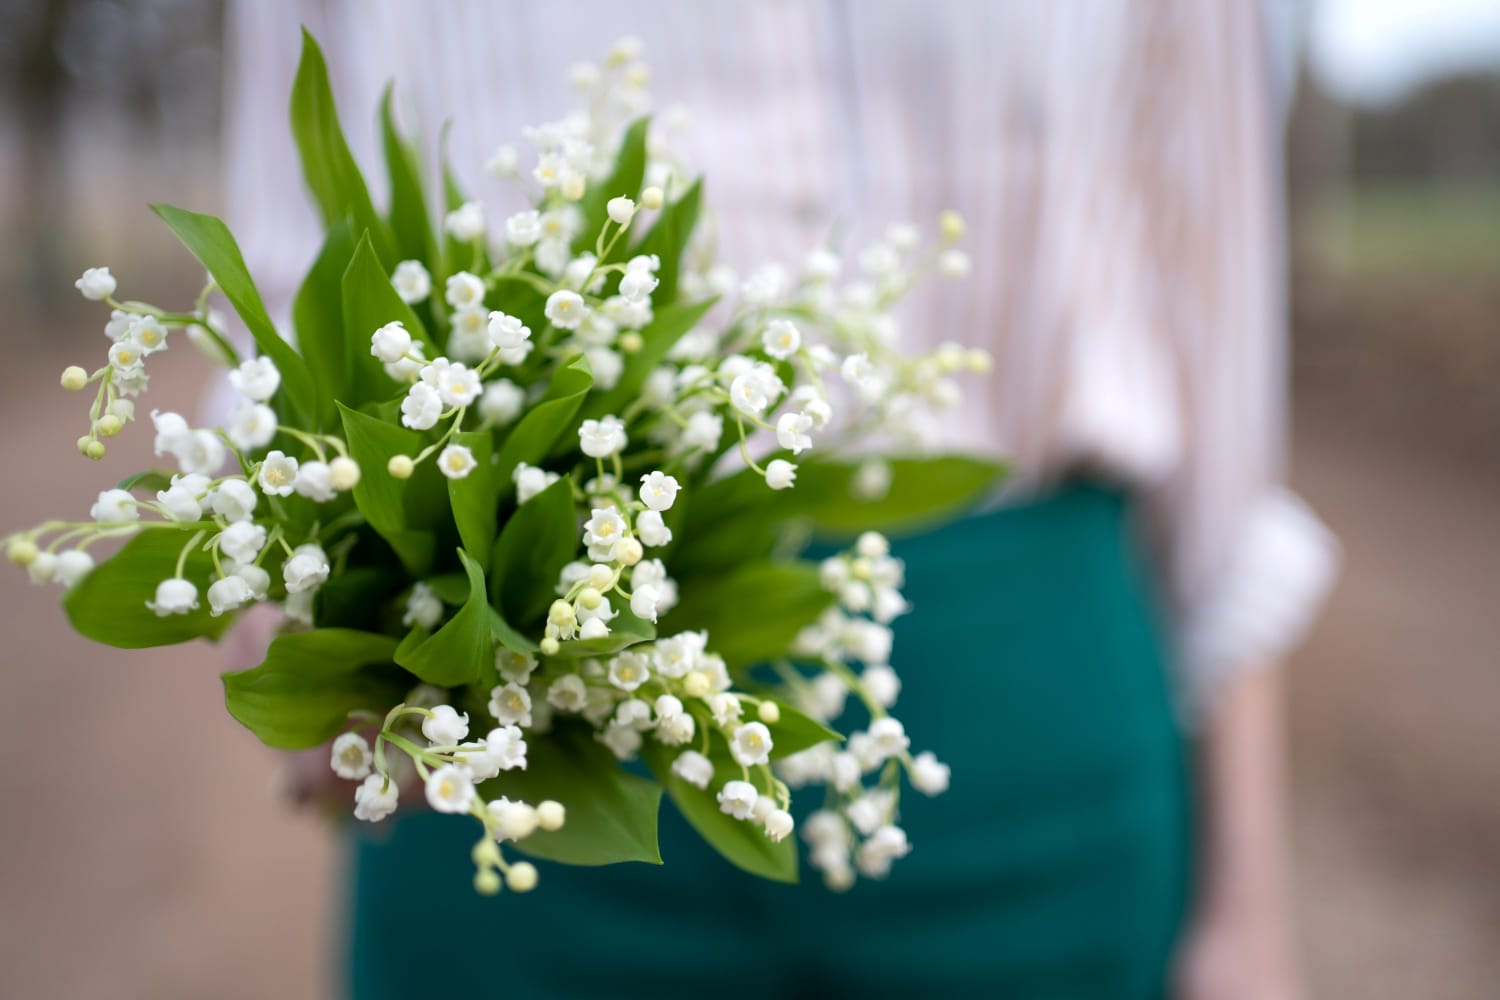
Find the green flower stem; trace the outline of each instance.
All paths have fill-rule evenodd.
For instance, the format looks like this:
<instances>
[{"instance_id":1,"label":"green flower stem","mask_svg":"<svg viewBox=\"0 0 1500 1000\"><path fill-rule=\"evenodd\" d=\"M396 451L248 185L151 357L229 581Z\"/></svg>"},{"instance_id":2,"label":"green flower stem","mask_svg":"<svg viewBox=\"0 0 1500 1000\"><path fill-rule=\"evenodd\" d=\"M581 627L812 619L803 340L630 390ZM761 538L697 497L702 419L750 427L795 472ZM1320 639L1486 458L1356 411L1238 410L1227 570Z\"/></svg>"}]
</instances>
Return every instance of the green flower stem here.
<instances>
[{"instance_id":1,"label":"green flower stem","mask_svg":"<svg viewBox=\"0 0 1500 1000\"><path fill-rule=\"evenodd\" d=\"M747 466L763 477L768 473L756 463L750 455L743 420L740 412L736 409L735 417L739 438L739 451L743 460Z\"/></svg>"},{"instance_id":2,"label":"green flower stem","mask_svg":"<svg viewBox=\"0 0 1500 1000\"><path fill-rule=\"evenodd\" d=\"M208 532L199 530L180 551L176 564L174 576L179 578L183 577L186 561L190 552L203 540Z\"/></svg>"},{"instance_id":3,"label":"green flower stem","mask_svg":"<svg viewBox=\"0 0 1500 1000\"><path fill-rule=\"evenodd\" d=\"M825 658L822 662L827 669L845 683L848 688L858 696L867 709L872 719L884 718L887 714L884 707L874 700L858 677L844 664L831 658Z\"/></svg>"}]
</instances>

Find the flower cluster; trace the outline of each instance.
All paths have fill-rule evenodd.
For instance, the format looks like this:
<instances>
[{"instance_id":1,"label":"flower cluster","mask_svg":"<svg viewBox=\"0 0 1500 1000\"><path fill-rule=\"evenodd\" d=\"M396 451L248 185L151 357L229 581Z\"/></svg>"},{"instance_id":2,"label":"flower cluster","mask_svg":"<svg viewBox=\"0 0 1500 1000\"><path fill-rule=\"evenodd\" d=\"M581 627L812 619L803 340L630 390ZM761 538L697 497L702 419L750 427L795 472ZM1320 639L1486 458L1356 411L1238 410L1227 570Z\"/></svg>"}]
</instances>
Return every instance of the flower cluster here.
<instances>
[{"instance_id":1,"label":"flower cluster","mask_svg":"<svg viewBox=\"0 0 1500 1000\"><path fill-rule=\"evenodd\" d=\"M81 452L94 459L135 415L147 361L179 329L219 364L236 401L217 425L150 410L159 467L99 492L87 519L50 521L5 539L8 556L39 582L58 581L75 627L101 641L136 647L218 635L236 612L261 601L276 605L287 622L259 668L224 676L229 711L273 747L331 745L331 769L356 784L354 817L382 821L418 781L432 810L476 818L484 832L473 853L480 892L533 888L538 871L501 850L570 826L544 853L586 864L619 859L618 829L655 815L622 815L624 761L639 758L686 815L715 818L699 829L730 859L744 856L722 837L769 840L774 878L796 874L792 788L825 784L829 804L800 824L814 864L834 888L883 875L910 847L897 822L901 776L927 795L947 787L948 769L928 753L912 755L904 726L888 713L898 694L889 623L906 611L901 565L875 530L821 565L796 559L797 541L824 527L827 511L860 510L872 526L956 508L995 480L994 466L922 452L932 415L958 399L957 375L987 370L987 355L951 343L927 354L904 351L894 308L917 280L967 271L959 216L944 214L929 245L908 225L856 253L850 281L833 246L815 248L797 269L766 263L739 277L692 237L700 193L660 132L648 136L641 44L626 38L599 64L574 70L585 111L526 130L535 161L503 145L485 167L526 193L529 207L496 219L479 200L453 195L438 226L415 236L378 214L356 220L368 233L354 250L336 232L299 295L297 349L278 339L237 253L225 253L215 219L159 208L211 275L190 311L117 300L109 268L85 271L78 290L109 308L107 364L63 372L65 388L98 386ZM259 352L241 357L209 299L223 286ZM943 462L970 485L935 496L920 485L925 464ZM327 106L326 81L313 68L299 75L293 106ZM852 692L870 720L845 740L834 729ZM304 157L340 155L321 133L298 136ZM89 549L114 539L125 544L98 564ZM310 692L303 676L312 661L327 684Z\"/></svg>"}]
</instances>

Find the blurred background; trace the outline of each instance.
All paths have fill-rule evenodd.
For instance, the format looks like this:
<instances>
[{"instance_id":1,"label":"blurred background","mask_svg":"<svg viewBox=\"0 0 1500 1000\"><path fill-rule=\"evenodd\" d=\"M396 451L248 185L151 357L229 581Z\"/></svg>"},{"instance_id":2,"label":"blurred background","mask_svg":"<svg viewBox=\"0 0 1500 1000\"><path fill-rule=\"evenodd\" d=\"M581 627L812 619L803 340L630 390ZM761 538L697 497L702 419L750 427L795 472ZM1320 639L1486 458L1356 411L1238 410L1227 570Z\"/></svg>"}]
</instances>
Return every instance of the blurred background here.
<instances>
[{"instance_id":1,"label":"blurred background","mask_svg":"<svg viewBox=\"0 0 1500 1000\"><path fill-rule=\"evenodd\" d=\"M1500 4L1490 0L1310 0L1284 5L1293 337L1293 484L1342 537L1347 562L1332 604L1289 671L1299 917L1313 997L1481 998L1500 990L1500 762L1494 743L1500 696L1500 60ZM0 797L8 817L0 860L0 995L79 997L304 997L330 992L340 854L326 827L275 802L276 760L221 712L218 653L206 646L110 653L70 634L48 591L0 573L7 695L0 703ZM71 287L83 267L109 262L125 288L159 302L187 301L202 277L145 205L159 199L213 212L218 204L222 10L191 0L0 1L0 226L10 234L0 252L0 339L12 378L0 399L0 464L11 484L0 507L0 524L29 525L149 460L149 433L126 433L100 470L71 453L78 401L57 389L57 372L97 344L103 314ZM177 350L153 366L152 406L190 410L207 362ZM63 729L71 755L54 756Z\"/></svg>"}]
</instances>

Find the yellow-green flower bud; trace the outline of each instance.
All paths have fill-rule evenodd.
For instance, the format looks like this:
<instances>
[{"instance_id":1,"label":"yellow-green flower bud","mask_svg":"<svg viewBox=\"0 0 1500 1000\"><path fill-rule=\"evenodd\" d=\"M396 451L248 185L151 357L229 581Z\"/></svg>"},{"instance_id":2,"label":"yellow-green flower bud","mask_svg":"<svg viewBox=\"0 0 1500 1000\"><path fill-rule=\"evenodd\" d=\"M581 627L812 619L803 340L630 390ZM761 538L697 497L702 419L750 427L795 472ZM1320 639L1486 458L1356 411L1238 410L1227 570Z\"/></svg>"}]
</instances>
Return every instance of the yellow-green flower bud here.
<instances>
[{"instance_id":1,"label":"yellow-green flower bud","mask_svg":"<svg viewBox=\"0 0 1500 1000\"><path fill-rule=\"evenodd\" d=\"M413 473L415 466L411 457L403 454L399 454L391 457L387 465L388 473L394 478L404 480L409 478Z\"/></svg>"},{"instance_id":2,"label":"yellow-green flower bud","mask_svg":"<svg viewBox=\"0 0 1500 1000\"><path fill-rule=\"evenodd\" d=\"M78 366L68 366L62 373L60 381L63 388L70 391L77 391L83 389L88 383L88 376L86 371Z\"/></svg>"}]
</instances>

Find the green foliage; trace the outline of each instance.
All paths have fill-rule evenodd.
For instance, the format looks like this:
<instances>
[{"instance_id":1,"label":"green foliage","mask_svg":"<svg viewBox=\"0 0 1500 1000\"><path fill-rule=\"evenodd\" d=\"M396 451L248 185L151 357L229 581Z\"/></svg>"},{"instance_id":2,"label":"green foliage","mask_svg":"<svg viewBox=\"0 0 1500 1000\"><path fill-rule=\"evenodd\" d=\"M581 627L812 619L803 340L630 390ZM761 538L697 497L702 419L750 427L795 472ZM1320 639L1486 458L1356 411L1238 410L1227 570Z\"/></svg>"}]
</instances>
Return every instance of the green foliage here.
<instances>
[{"instance_id":1,"label":"green foliage","mask_svg":"<svg viewBox=\"0 0 1500 1000\"><path fill-rule=\"evenodd\" d=\"M780 712L780 719L769 728L773 737L772 759L779 759L828 741L843 742L844 736L778 699L777 706Z\"/></svg>"},{"instance_id":2,"label":"green foliage","mask_svg":"<svg viewBox=\"0 0 1500 1000\"><path fill-rule=\"evenodd\" d=\"M217 638L232 620L232 616L211 617L205 594L213 569L211 557L198 546L185 562L183 576L199 587L199 608L191 613L159 617L146 608L161 581L174 577L179 554L196 532L188 530L146 529L127 541L117 553L98 565L63 597L63 606L73 628L86 638L119 648L141 648L175 644L202 637Z\"/></svg>"},{"instance_id":3,"label":"green foliage","mask_svg":"<svg viewBox=\"0 0 1500 1000\"><path fill-rule=\"evenodd\" d=\"M610 199L621 196L638 199L645 171L647 156L646 143L649 119L641 118L632 124L624 135L611 174L603 180L589 183L583 198L578 203L583 215L584 223L575 239L573 249L576 254L593 248L593 242L607 219L607 204ZM628 251L627 241L623 239L615 244L614 250L603 258L603 263L623 259Z\"/></svg>"},{"instance_id":4,"label":"green foliage","mask_svg":"<svg viewBox=\"0 0 1500 1000\"><path fill-rule=\"evenodd\" d=\"M302 53L293 87L290 112L293 135L301 157L305 178L328 229L350 218L355 232L369 232L381 259L394 264L395 243L389 229L374 207L362 175L349 149L340 124L322 52L312 37L304 28Z\"/></svg>"},{"instance_id":5,"label":"green foliage","mask_svg":"<svg viewBox=\"0 0 1500 1000\"><path fill-rule=\"evenodd\" d=\"M538 464L558 445L568 443L566 436L575 427L574 420L593 381L585 358L580 354L557 370L543 396L527 410L507 437L500 451L498 467L502 479L501 498L508 498L514 495L513 472L519 463Z\"/></svg>"},{"instance_id":6,"label":"green foliage","mask_svg":"<svg viewBox=\"0 0 1500 1000\"><path fill-rule=\"evenodd\" d=\"M339 289L342 317L344 364L349 372L350 397L339 397L345 404L357 407L367 402L389 398L401 389L385 373L381 364L371 353L371 334L389 322L400 321L414 340L426 343L429 357L436 356L435 343L422 322L392 286L388 272L381 264L367 234L360 241L341 278Z\"/></svg>"},{"instance_id":7,"label":"green foliage","mask_svg":"<svg viewBox=\"0 0 1500 1000\"><path fill-rule=\"evenodd\" d=\"M413 527L407 502L411 482L403 482L390 476L386 468L389 457L396 454L415 455L423 445L419 435L398 425L371 417L340 404L339 408L350 454L364 471L353 490L354 502L370 526L388 542L408 572L415 576L423 576L431 564L435 542L433 532Z\"/></svg>"},{"instance_id":8,"label":"green foliage","mask_svg":"<svg viewBox=\"0 0 1500 1000\"><path fill-rule=\"evenodd\" d=\"M465 478L447 480L447 490L456 524L465 549L472 553L483 569L489 569L492 548L496 538L499 515L497 509L501 491L501 481L492 433L486 431L456 432L451 439L452 443L470 448L477 465Z\"/></svg>"},{"instance_id":9,"label":"green foliage","mask_svg":"<svg viewBox=\"0 0 1500 1000\"><path fill-rule=\"evenodd\" d=\"M642 757L676 806L692 827L724 858L748 873L779 882L794 883L798 881L798 860L794 839L790 837L779 843L772 843L757 824L736 819L722 812L713 790L722 786L723 782L739 777L739 767L733 762L723 741L716 737L710 757L717 773L708 790L700 789L671 773L670 766L678 751L648 740L642 749Z\"/></svg>"},{"instance_id":10,"label":"green foliage","mask_svg":"<svg viewBox=\"0 0 1500 1000\"><path fill-rule=\"evenodd\" d=\"M283 635L272 642L264 662L253 669L223 674L226 704L230 714L270 747L287 750L309 749L327 741L345 725L348 713L357 709L383 713L400 700L410 680L389 666L397 645L393 637L345 629L320 629Z\"/></svg>"},{"instance_id":11,"label":"green foliage","mask_svg":"<svg viewBox=\"0 0 1500 1000\"><path fill-rule=\"evenodd\" d=\"M321 391L317 397L319 423L325 426L335 426L337 419L336 400L350 401L351 363L346 346L346 333L341 302L341 282L357 245L348 221L342 221L328 228L323 247L297 293L293 305L293 321L298 337L298 347L311 372L315 372Z\"/></svg>"},{"instance_id":12,"label":"green foliage","mask_svg":"<svg viewBox=\"0 0 1500 1000\"><path fill-rule=\"evenodd\" d=\"M395 654L396 662L424 681L445 688L473 682L493 659L490 613L484 574L478 562L460 549L458 555L469 581L469 596L457 613L435 633L426 637L420 629L414 629L400 645Z\"/></svg>"},{"instance_id":13,"label":"green foliage","mask_svg":"<svg viewBox=\"0 0 1500 1000\"><path fill-rule=\"evenodd\" d=\"M389 221L398 260L413 259L430 263L436 256L436 246L428 212L416 153L411 144L401 136L395 123L392 104L392 87L388 85L382 95L380 113L382 144L391 190Z\"/></svg>"},{"instance_id":14,"label":"green foliage","mask_svg":"<svg viewBox=\"0 0 1500 1000\"><path fill-rule=\"evenodd\" d=\"M508 520L495 543L490 564L494 603L506 621L523 625L531 624L544 615L554 596L549 586L539 585L539 581L555 581L566 564L574 558L578 546L579 526L572 496L572 483L566 478L562 478L518 507Z\"/></svg>"},{"instance_id":15,"label":"green foliage","mask_svg":"<svg viewBox=\"0 0 1500 1000\"><path fill-rule=\"evenodd\" d=\"M682 257L696 224L702 192L702 178L695 181L681 197L663 208L657 221L632 251L633 254L656 254L661 262L657 274L659 284L654 295L662 302L676 302L677 286Z\"/></svg>"},{"instance_id":16,"label":"green foliage","mask_svg":"<svg viewBox=\"0 0 1500 1000\"><path fill-rule=\"evenodd\" d=\"M727 573L695 577L691 585L683 588L680 602L663 620L660 627L665 635L688 629L707 629L712 650L722 656L732 672L783 656L801 629L813 622L834 599L821 585L816 565L805 563L775 563L762 561L748 564Z\"/></svg>"},{"instance_id":17,"label":"green foliage","mask_svg":"<svg viewBox=\"0 0 1500 1000\"><path fill-rule=\"evenodd\" d=\"M539 831L516 845L523 851L534 856L573 865L594 866L626 862L662 863L657 844L657 822L662 789L658 784L621 770L611 755L583 727L562 722L552 734L529 737L527 768L505 772L482 787L487 797L503 795L533 803L552 798L567 807L567 822L556 832Z\"/></svg>"},{"instance_id":18,"label":"green foliage","mask_svg":"<svg viewBox=\"0 0 1500 1000\"><path fill-rule=\"evenodd\" d=\"M278 395L280 411L307 425L315 425L318 408L314 381L304 360L278 333L250 276L236 241L220 219L165 204L156 204L151 207L167 224L216 282L249 330L260 352L271 358L281 373L282 384Z\"/></svg>"},{"instance_id":19,"label":"green foliage","mask_svg":"<svg viewBox=\"0 0 1500 1000\"><path fill-rule=\"evenodd\" d=\"M636 398L651 371L659 365L673 346L700 321L716 302L717 297L694 303L675 303L663 307L655 313L651 323L640 330L644 346L629 357L619 382L610 390L590 394L583 406L581 418L596 418L608 414L619 414Z\"/></svg>"}]
</instances>

